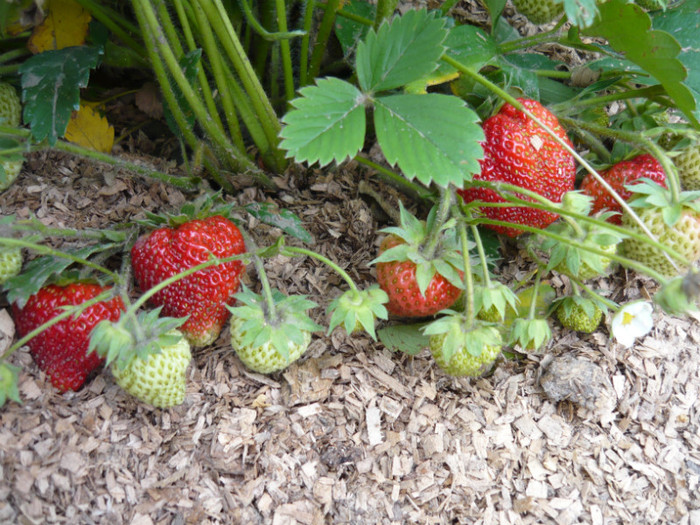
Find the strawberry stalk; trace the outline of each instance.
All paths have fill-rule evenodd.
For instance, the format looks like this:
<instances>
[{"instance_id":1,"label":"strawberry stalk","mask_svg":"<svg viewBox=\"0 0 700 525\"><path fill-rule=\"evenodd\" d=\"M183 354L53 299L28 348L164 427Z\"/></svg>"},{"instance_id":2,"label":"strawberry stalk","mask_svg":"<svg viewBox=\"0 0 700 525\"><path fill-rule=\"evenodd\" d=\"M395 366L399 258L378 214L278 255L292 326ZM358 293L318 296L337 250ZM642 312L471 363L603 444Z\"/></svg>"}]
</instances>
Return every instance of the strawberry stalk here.
<instances>
[{"instance_id":1,"label":"strawberry stalk","mask_svg":"<svg viewBox=\"0 0 700 525\"><path fill-rule=\"evenodd\" d=\"M474 303L474 287L471 263L469 255L469 248L467 236L466 226L464 222L460 221L458 227L459 232L464 269L464 282L465 286L464 299L466 318L468 325L472 326L475 318Z\"/></svg>"},{"instance_id":2,"label":"strawberry stalk","mask_svg":"<svg viewBox=\"0 0 700 525\"><path fill-rule=\"evenodd\" d=\"M585 215L566 210L542 196L518 186L502 182L473 181L473 185L493 189L510 202L500 203L473 201L464 205L466 208L479 207L509 207L514 203L529 207L553 212L570 217L574 219L607 228L634 238L653 246L685 264L690 264L687 258L673 249L659 242L654 237L650 237L630 231L620 226ZM528 226L482 218L476 219L481 224L508 225L513 228L533 233L543 233L543 230ZM514 193L518 193L535 198L545 204L539 204L518 198ZM571 240L565 241L571 244Z\"/></svg>"},{"instance_id":3,"label":"strawberry stalk","mask_svg":"<svg viewBox=\"0 0 700 525\"><path fill-rule=\"evenodd\" d=\"M308 256L316 259L328 266L340 276L348 285L353 292L357 292L359 291L356 285L348 273L339 266L336 263L322 255L307 249L298 247L285 246L280 253L283 255L293 257L293 256L302 255Z\"/></svg>"},{"instance_id":4,"label":"strawberry stalk","mask_svg":"<svg viewBox=\"0 0 700 525\"><path fill-rule=\"evenodd\" d=\"M443 226L448 218L453 201L454 196L454 192L440 188L440 199L434 221L431 227L423 250L423 254L426 259L432 259L439 245Z\"/></svg>"}]
</instances>

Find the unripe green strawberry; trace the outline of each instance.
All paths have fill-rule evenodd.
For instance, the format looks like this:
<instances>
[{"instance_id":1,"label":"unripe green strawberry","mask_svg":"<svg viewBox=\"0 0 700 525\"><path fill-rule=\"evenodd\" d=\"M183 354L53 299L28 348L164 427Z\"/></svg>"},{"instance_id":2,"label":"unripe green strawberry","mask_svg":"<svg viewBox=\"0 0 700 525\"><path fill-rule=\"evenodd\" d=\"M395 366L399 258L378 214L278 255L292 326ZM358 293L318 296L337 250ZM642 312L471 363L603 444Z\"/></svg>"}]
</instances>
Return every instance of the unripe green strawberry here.
<instances>
[{"instance_id":1,"label":"unripe green strawberry","mask_svg":"<svg viewBox=\"0 0 700 525\"><path fill-rule=\"evenodd\" d=\"M635 209L636 213L660 243L675 250L693 262L700 260L700 214L690 209L684 209L679 220L672 227L666 224L663 217L663 210L659 207ZM662 251L650 245L630 237L623 240L621 246L622 251L625 256L642 263L666 277L672 277L687 271L687 267L677 262L678 271L671 263ZM622 225L634 232L643 233L640 227L626 212L622 214Z\"/></svg>"},{"instance_id":2,"label":"unripe green strawberry","mask_svg":"<svg viewBox=\"0 0 700 525\"><path fill-rule=\"evenodd\" d=\"M674 159L674 163L677 169L683 188L687 190L700 190L700 142L683 150L680 155Z\"/></svg>"},{"instance_id":3,"label":"unripe green strawberry","mask_svg":"<svg viewBox=\"0 0 700 525\"><path fill-rule=\"evenodd\" d=\"M580 332L591 333L596 330L599 325L602 318L603 312L594 302L590 301L590 309L593 312L587 312L583 305L572 301L568 301L564 300L558 307L556 311L557 318L564 327Z\"/></svg>"},{"instance_id":4,"label":"unripe green strawberry","mask_svg":"<svg viewBox=\"0 0 700 525\"><path fill-rule=\"evenodd\" d=\"M513 0L513 3L519 13L523 14L531 23L538 25L545 24L551 22L563 12L563 2L558 3L554 0Z\"/></svg>"},{"instance_id":5,"label":"unripe green strawberry","mask_svg":"<svg viewBox=\"0 0 700 525\"><path fill-rule=\"evenodd\" d=\"M21 104L20 99L14 87L7 83L0 83L0 125L4 126L15 127L20 124L21 114Z\"/></svg>"},{"instance_id":6,"label":"unripe green strawberry","mask_svg":"<svg viewBox=\"0 0 700 525\"><path fill-rule=\"evenodd\" d=\"M246 319L238 318L232 318L230 323L231 337L231 343L237 355L246 367L261 374L268 374L282 370L301 357L308 347L311 340L311 333L307 330L302 331L303 339L301 343L295 342L290 339L287 342L289 355L287 359L275 348L271 339L260 345L250 344L244 344L243 339L247 335L243 327Z\"/></svg>"},{"instance_id":7,"label":"unripe green strawberry","mask_svg":"<svg viewBox=\"0 0 700 525\"><path fill-rule=\"evenodd\" d=\"M172 330L168 335L180 335L179 341L172 345L162 347L160 353L149 354L144 358L136 356L121 370L115 361L111 366L111 370L117 384L127 392L141 401L160 408L166 408L178 405L184 401L186 388L186 371L191 359L190 345L185 337L177 330Z\"/></svg>"},{"instance_id":8,"label":"unripe green strawberry","mask_svg":"<svg viewBox=\"0 0 700 525\"><path fill-rule=\"evenodd\" d=\"M22 266L22 258L21 249L17 247L4 247L0 246L0 285L1 285L10 278L19 274Z\"/></svg>"},{"instance_id":9,"label":"unripe green strawberry","mask_svg":"<svg viewBox=\"0 0 700 525\"><path fill-rule=\"evenodd\" d=\"M482 352L478 357L467 351L466 346L460 346L456 348L449 361L445 360L443 354L443 344L449 334L443 333L430 336L430 351L439 367L448 374L453 376L460 377L466 376L473 377L478 377L490 369L499 354L501 350L501 346L493 345L486 345L482 348Z\"/></svg>"},{"instance_id":10,"label":"unripe green strawberry","mask_svg":"<svg viewBox=\"0 0 700 525\"><path fill-rule=\"evenodd\" d=\"M5 160L0 163L2 167L0 171L0 192L6 190L16 179L20 172L24 162L23 160Z\"/></svg>"}]
</instances>

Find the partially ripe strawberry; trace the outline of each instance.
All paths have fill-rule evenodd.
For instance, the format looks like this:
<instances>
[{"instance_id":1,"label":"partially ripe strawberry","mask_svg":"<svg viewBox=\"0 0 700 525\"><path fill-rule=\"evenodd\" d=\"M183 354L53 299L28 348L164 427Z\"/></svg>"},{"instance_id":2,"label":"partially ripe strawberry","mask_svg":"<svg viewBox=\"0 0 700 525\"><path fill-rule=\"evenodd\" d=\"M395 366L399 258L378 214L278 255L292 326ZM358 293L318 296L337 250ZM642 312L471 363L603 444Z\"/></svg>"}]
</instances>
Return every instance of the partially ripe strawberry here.
<instances>
[{"instance_id":1,"label":"partially ripe strawberry","mask_svg":"<svg viewBox=\"0 0 700 525\"><path fill-rule=\"evenodd\" d=\"M17 247L7 247L0 245L0 286L9 279L19 274L22 267L22 258L21 249Z\"/></svg>"},{"instance_id":2,"label":"partially ripe strawberry","mask_svg":"<svg viewBox=\"0 0 700 525\"><path fill-rule=\"evenodd\" d=\"M685 190L700 190L700 143L691 146L685 149L674 159L674 163L678 171L679 177L682 185Z\"/></svg>"},{"instance_id":3,"label":"partially ripe strawberry","mask_svg":"<svg viewBox=\"0 0 700 525\"><path fill-rule=\"evenodd\" d=\"M599 174L626 202L633 193L624 187L642 178L649 178L661 186L666 188L666 175L660 163L651 154L642 154L631 159L619 162ZM622 213L622 207L612 196L591 174L587 174L582 181L580 189L594 199L591 214L597 213L604 210ZM610 216L607 220L612 223L621 224L621 217L618 213Z\"/></svg>"},{"instance_id":4,"label":"partially ripe strawberry","mask_svg":"<svg viewBox=\"0 0 700 525\"><path fill-rule=\"evenodd\" d=\"M513 0L513 3L518 12L522 14L532 23L538 25L545 24L551 22L562 13L564 7L563 2L557 2L554 0Z\"/></svg>"},{"instance_id":5,"label":"partially ripe strawberry","mask_svg":"<svg viewBox=\"0 0 700 525\"><path fill-rule=\"evenodd\" d=\"M159 353L151 353L142 358L136 355L124 368L120 368L116 361L111 365L111 371L118 385L128 393L143 402L159 408L167 408L179 405L184 401L186 390L186 371L191 359L190 345L178 330L174 330L166 334L178 338L177 343L161 346Z\"/></svg>"},{"instance_id":6,"label":"partially ripe strawberry","mask_svg":"<svg viewBox=\"0 0 700 525\"><path fill-rule=\"evenodd\" d=\"M211 256L224 258L244 253L245 245L241 233L231 221L218 214L204 219L192 219L174 228L164 227L143 236L136 242L131 251L133 272L140 287L144 292L166 279L209 260ZM153 305L162 306L162 315L177 318L190 316L180 329L192 346L201 347L212 343L218 336L229 315L226 305L233 304L243 266L241 261L231 261L200 270L175 282L155 294L150 301Z\"/></svg>"},{"instance_id":7,"label":"partially ripe strawberry","mask_svg":"<svg viewBox=\"0 0 700 525\"><path fill-rule=\"evenodd\" d=\"M37 335L28 342L31 354L40 369L47 373L53 385L61 392L80 389L90 374L101 366L104 360L94 353L87 354L91 331L100 321L107 320L116 321L124 308L121 298L115 297L106 301L101 301L88 307L77 316L67 317ZM96 297L108 289L97 284L82 282L77 282L62 286L51 284L42 288L28 299L23 308L13 302L13 314L18 333L22 337L63 312L65 306L79 305Z\"/></svg>"},{"instance_id":8,"label":"partially ripe strawberry","mask_svg":"<svg viewBox=\"0 0 700 525\"><path fill-rule=\"evenodd\" d=\"M498 113L485 121L483 127L486 139L483 144L484 158L480 161L481 173L474 176L474 180L510 183L539 194L554 202L560 202L564 194L574 188L575 174L575 163L572 155L526 115L509 104L505 104ZM483 206L479 209L486 218L540 228L544 228L556 220L559 215L546 211L522 206L492 207ZM521 98L520 102L570 147L571 143L556 117L537 101ZM479 200L489 203L502 203L507 201L491 189L468 186L458 192L466 203ZM514 237L524 232L520 229L496 225L486 225L499 233ZM520 196L525 200L532 202L532 198Z\"/></svg>"},{"instance_id":9,"label":"partially ripe strawberry","mask_svg":"<svg viewBox=\"0 0 700 525\"><path fill-rule=\"evenodd\" d=\"M427 287L424 294L421 293L416 276L417 264L409 260L377 263L377 281L380 286L387 294L389 298L386 308L392 315L407 317L419 317L430 316L453 305L461 294L461 290L440 273L435 273ZM401 239L394 235L388 235L380 245L380 254L405 242Z\"/></svg>"}]
</instances>

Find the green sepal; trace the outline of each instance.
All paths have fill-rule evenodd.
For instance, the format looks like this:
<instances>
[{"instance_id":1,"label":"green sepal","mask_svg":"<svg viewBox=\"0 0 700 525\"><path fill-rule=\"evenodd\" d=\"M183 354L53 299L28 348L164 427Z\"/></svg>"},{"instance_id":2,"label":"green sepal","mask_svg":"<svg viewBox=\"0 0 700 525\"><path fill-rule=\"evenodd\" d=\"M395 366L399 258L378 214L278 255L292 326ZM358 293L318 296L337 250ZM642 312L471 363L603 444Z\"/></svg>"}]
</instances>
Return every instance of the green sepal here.
<instances>
[{"instance_id":1,"label":"green sepal","mask_svg":"<svg viewBox=\"0 0 700 525\"><path fill-rule=\"evenodd\" d=\"M241 340L243 346L259 347L269 342L282 358L289 359L289 341L299 344L304 343L304 332L318 332L324 328L313 321L305 311L318 306L315 302L308 300L305 295L286 296L278 290L272 290L272 299L274 303L275 317L270 317L270 309L264 297L242 284L241 289L234 297L244 306L227 307L233 316L243 320L241 331L245 333Z\"/></svg>"},{"instance_id":2,"label":"green sepal","mask_svg":"<svg viewBox=\"0 0 700 525\"><path fill-rule=\"evenodd\" d=\"M551 329L546 319L537 318L533 319L528 319L518 318L513 323L510 337L509 344L517 344L522 348L526 350L539 351L552 337Z\"/></svg>"},{"instance_id":3,"label":"green sepal","mask_svg":"<svg viewBox=\"0 0 700 525\"><path fill-rule=\"evenodd\" d=\"M489 287L480 287L475 290L474 297L474 309L477 313L481 312L486 313L494 307L502 322L505 318L506 314L508 310L515 310L519 302L519 298L507 285L497 282L491 282Z\"/></svg>"},{"instance_id":4,"label":"green sepal","mask_svg":"<svg viewBox=\"0 0 700 525\"><path fill-rule=\"evenodd\" d=\"M146 359L150 356L160 353L162 348L175 345L183 335L173 332L186 322L187 317L180 318L160 317L162 306L149 311L142 311L135 315L123 314L118 321L114 322L104 320L97 324L91 333L88 349L88 353L95 351L101 357L106 358L106 366L113 365L123 371L135 358Z\"/></svg>"},{"instance_id":5,"label":"green sepal","mask_svg":"<svg viewBox=\"0 0 700 525\"><path fill-rule=\"evenodd\" d=\"M386 320L389 316L384 304L389 300L388 295L376 284L365 290L349 290L332 301L328 308L328 313L332 312L327 334L330 334L336 327L342 323L347 333L351 334L361 326L376 341L375 324L376 318Z\"/></svg>"},{"instance_id":6,"label":"green sepal","mask_svg":"<svg viewBox=\"0 0 700 525\"><path fill-rule=\"evenodd\" d=\"M429 324L423 330L424 335L433 335L446 334L442 347L442 354L445 361L449 362L456 351L460 348L465 348L467 352L476 357L480 356L485 346L501 346L503 342L500 332L493 326L479 322L469 325L463 315L450 310L444 310L444 316Z\"/></svg>"},{"instance_id":7,"label":"green sepal","mask_svg":"<svg viewBox=\"0 0 700 525\"><path fill-rule=\"evenodd\" d=\"M0 407L4 406L8 399L21 404L22 402L19 394L18 385L20 368L3 361L0 364Z\"/></svg>"},{"instance_id":8,"label":"green sepal","mask_svg":"<svg viewBox=\"0 0 700 525\"><path fill-rule=\"evenodd\" d=\"M700 274L696 271L692 271L686 275L675 277L662 286L660 290L654 295L654 302L658 304L665 312L671 315L682 315L692 311L698 311L698 299L700 296Z\"/></svg>"}]
</instances>

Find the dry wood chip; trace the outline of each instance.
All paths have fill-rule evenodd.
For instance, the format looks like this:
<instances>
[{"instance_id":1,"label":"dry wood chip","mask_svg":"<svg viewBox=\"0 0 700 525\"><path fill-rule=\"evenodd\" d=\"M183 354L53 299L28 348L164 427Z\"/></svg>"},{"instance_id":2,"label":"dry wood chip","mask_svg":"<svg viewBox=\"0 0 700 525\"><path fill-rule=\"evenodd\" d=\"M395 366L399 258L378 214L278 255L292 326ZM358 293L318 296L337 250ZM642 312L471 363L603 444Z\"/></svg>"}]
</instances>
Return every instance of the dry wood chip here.
<instances>
[{"instance_id":1,"label":"dry wood chip","mask_svg":"<svg viewBox=\"0 0 700 525\"><path fill-rule=\"evenodd\" d=\"M383 439L381 428L381 413L374 403L366 409L366 421L369 446L374 446L382 443Z\"/></svg>"}]
</instances>

